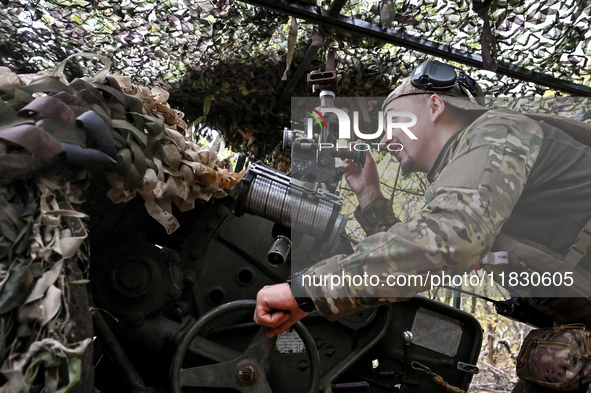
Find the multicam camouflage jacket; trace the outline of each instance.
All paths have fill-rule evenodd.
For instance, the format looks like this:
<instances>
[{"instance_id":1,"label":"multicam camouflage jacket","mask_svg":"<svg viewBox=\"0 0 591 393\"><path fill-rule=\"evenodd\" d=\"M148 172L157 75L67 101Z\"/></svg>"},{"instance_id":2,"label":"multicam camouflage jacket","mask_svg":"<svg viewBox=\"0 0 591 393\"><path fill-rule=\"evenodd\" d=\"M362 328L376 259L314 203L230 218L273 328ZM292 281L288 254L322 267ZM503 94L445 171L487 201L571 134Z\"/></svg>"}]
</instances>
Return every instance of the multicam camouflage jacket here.
<instances>
[{"instance_id":1,"label":"multicam camouflage jacket","mask_svg":"<svg viewBox=\"0 0 591 393\"><path fill-rule=\"evenodd\" d=\"M549 252L563 255L591 217L591 209L583 209L580 204L591 199L591 176L587 175L591 164L591 148L580 144L559 129L512 112L492 110L485 113L469 126L455 134L443 148L428 176L431 183L425 194L427 205L406 222L401 222L394 217L391 206L385 198L380 198L355 215L369 236L360 243L358 251L349 256L339 255L316 264L303 273L313 279L301 281L321 314L332 321L359 309L374 306L390 301L403 300L428 288L430 275L438 274L459 275L472 270L487 254L503 229L528 240L548 246ZM411 285L393 286L394 278L401 275L423 277ZM322 276L338 275L342 280L321 281ZM353 280L353 277L374 277L369 285L367 280Z\"/></svg>"}]
</instances>

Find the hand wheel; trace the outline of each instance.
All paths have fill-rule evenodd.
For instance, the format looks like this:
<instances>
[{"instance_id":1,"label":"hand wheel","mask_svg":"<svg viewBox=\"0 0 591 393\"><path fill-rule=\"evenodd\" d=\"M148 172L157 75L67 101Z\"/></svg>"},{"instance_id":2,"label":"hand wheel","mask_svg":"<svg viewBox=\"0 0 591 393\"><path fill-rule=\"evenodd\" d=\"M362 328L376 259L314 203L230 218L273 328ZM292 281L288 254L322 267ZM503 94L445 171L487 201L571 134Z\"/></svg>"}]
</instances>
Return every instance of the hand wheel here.
<instances>
[{"instance_id":1,"label":"hand wheel","mask_svg":"<svg viewBox=\"0 0 591 393\"><path fill-rule=\"evenodd\" d=\"M235 311L253 309L257 306L255 300L240 300L221 305L205 314L190 328L179 343L171 365L170 375L171 393L182 393L182 387L201 387L232 388L244 393L272 393L265 374L267 360L276 342L276 337L268 340L265 335L267 328L263 326L251 341L245 351L236 359L220 363L183 369L182 365L188 348L201 329L213 320L221 316ZM310 361L311 381L310 393L317 393L320 379L320 358L312 336L302 323L298 322L293 327L303 341Z\"/></svg>"}]
</instances>

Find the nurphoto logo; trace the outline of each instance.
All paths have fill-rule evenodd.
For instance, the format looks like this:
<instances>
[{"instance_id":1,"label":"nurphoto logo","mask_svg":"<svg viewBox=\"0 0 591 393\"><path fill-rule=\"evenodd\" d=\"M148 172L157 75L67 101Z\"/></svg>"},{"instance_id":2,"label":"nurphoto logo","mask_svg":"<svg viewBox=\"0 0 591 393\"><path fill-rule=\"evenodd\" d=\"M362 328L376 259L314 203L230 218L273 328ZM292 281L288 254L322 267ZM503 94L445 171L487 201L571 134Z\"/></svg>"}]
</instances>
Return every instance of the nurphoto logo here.
<instances>
[{"instance_id":1,"label":"nurphoto logo","mask_svg":"<svg viewBox=\"0 0 591 393\"><path fill-rule=\"evenodd\" d=\"M417 116L411 112L391 111L386 112L386 127L384 130L384 115L383 111L378 111L378 127L377 131L371 134L366 134L360 131L359 126L359 111L353 111L353 130L356 138L369 140L378 138L385 130L388 139L392 139L392 130L396 128L400 129L411 139L415 140L418 138L408 129L417 123ZM307 119L307 138L313 138L313 131L314 119L321 127L327 127L327 123L323 115L327 113L334 113L338 119L339 129L338 139L351 139L351 121L348 113L344 110L332 107L323 107L318 110L309 107L305 107L313 112L305 112L310 115ZM409 118L411 121L394 121L402 118Z\"/></svg>"}]
</instances>

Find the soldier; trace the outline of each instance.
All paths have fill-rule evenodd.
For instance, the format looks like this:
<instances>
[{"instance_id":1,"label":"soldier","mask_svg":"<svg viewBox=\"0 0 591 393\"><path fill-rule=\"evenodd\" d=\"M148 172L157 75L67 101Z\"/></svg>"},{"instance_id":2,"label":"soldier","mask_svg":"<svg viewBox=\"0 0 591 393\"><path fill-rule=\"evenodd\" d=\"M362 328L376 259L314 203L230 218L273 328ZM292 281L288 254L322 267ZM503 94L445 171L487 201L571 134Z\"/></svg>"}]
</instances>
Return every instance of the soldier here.
<instances>
[{"instance_id":1,"label":"soldier","mask_svg":"<svg viewBox=\"0 0 591 393\"><path fill-rule=\"evenodd\" d=\"M453 67L434 61L428 61L415 69L386 99L383 111L412 112L418 120L410 129L417 139L412 141L401 129L394 129L391 138L383 137L382 144L401 143L405 149L393 153L403 172L426 172L430 185L425 194L426 206L406 222L400 222L393 214L390 202L381 195L376 166L369 153L364 169L347 162L345 178L360 202L355 215L368 234L354 254L331 257L292 276L290 283L264 287L258 294L254 321L269 328L269 338L284 331L314 308L328 320L335 320L360 309L407 298L426 289L428 282L416 285L394 286L386 278L405 274L424 277L435 274L460 275L470 271L492 251L504 251L508 258L490 267L491 271L517 271L529 274L534 271L576 272L579 286L532 301L536 288L522 288L521 296L527 296L533 306L554 317L556 324L579 322L591 327L591 308L588 296L581 288L589 287L588 273L579 266L591 266L585 245L591 243L591 210L587 205L591 198L591 148L576 141L558 128L513 112L487 109L476 102L481 94L475 82L463 73L457 74ZM312 278L342 276L341 285L314 285ZM519 383L514 392L545 392L544 388ZM378 276L380 282L366 283L344 278Z\"/></svg>"}]
</instances>

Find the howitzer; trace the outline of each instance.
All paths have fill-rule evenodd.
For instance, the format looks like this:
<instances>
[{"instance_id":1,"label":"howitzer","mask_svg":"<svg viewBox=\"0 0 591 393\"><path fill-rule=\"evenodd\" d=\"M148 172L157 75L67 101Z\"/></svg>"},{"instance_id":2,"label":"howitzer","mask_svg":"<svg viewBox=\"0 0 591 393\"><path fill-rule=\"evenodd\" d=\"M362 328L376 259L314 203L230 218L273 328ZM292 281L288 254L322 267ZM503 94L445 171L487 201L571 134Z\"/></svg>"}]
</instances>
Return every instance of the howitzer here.
<instances>
[{"instance_id":1,"label":"howitzer","mask_svg":"<svg viewBox=\"0 0 591 393\"><path fill-rule=\"evenodd\" d=\"M93 180L87 184L81 176L81 209L88 217L88 242L83 245L90 262L88 272L83 261L61 255L63 265L46 261L73 273L59 285L66 291L63 330L73 347L83 340L87 345L85 354L69 364L80 366L78 392L92 392L94 387L104 392L165 392L172 391L286 393L356 391L380 392L401 391L437 391L438 385L410 363L419 362L453 385L467 389L474 370L464 364L475 364L482 337L480 326L472 316L424 298L365 310L332 323L312 314L293 330L268 341L259 327L252 322L252 300L263 286L287 281L294 266L311 263L337 253L353 252L344 230L347 217L341 213L342 200L335 190L342 174L331 155L305 148L305 141L296 134L291 142L294 155L313 170L313 176L298 176L293 167L291 177L262 165L252 165L245 181L225 198L196 204L193 209L181 212L181 204L171 206L172 214L162 209L160 217L176 218L169 226L155 220L145 206L158 207L153 200L129 197L125 203L114 203L106 194L113 186L100 170L89 164ZM143 175L161 173L166 149L174 155L187 154L189 143L180 133L166 132L145 109L144 115L133 119L151 132L144 147L142 133L125 140L118 132L114 141L120 163L116 174L122 180L120 191L141 188ZM128 124L127 110L136 113L142 105L112 87L104 97L94 85L79 81L65 87L71 91L90 89L94 95L125 111L119 112L118 125ZM80 240L87 232L75 230L81 221L56 185L49 182L42 185L54 187L55 198L45 191L57 213L71 212L59 222ZM185 183L196 171L186 172L190 164L207 174L215 159L210 149L189 152L203 161L187 161L168 172L171 187L183 174ZM44 385L44 376L55 391L59 372L59 390L66 386L67 370L47 362L28 376L30 385ZM6 322L3 318L2 346L27 335L17 324L5 337ZM70 127L73 135L96 135L94 122ZM304 258L290 257L290 247L298 251L301 244L307 250ZM312 143L330 139L332 133L320 129ZM36 85L37 90L55 90L57 81ZM73 163L56 158L57 169ZM48 127L56 123L30 119ZM68 381L75 383L77 375L71 372ZM39 281L43 271L36 268L35 275ZM32 186L29 180L14 184ZM43 96L41 101L56 103ZM142 147L151 154L143 156Z\"/></svg>"},{"instance_id":2,"label":"howitzer","mask_svg":"<svg viewBox=\"0 0 591 393\"><path fill-rule=\"evenodd\" d=\"M271 341L256 333L261 329L252 322L252 300L264 285L283 282L290 276L293 259L277 242L293 236L296 227L307 234L309 245L323 245L314 250L318 258L350 248L342 230L347 217L341 214L339 197L322 187L312 188L264 166L252 165L246 181L228 197L181 215L181 228L172 235L166 235L146 217L142 205L129 205L126 210L113 205L113 210L94 220L93 240L111 247L94 247L93 300L96 308L103 311L104 324L95 324L100 350L113 356L102 358L96 366L96 386L105 391L123 392L151 387L163 391L185 391L198 386L202 392L235 391L298 393L317 391L319 385L324 391L411 392L436 392L441 388L422 371L408 365L414 361L424 365L453 385L467 389L474 373L482 336L480 325L471 315L421 296L405 302L364 310L332 323L312 313L297 328ZM302 218L286 218L278 212L279 200L286 206L299 205ZM321 201L326 209L319 211L314 201ZM134 234L129 241L124 240L123 232ZM117 353L124 353L129 361L122 362ZM264 204L256 195L261 193L267 196ZM268 256L270 251L281 255L274 259ZM291 225L291 232L276 228ZM412 332L414 339L409 341L406 332ZM244 209L242 217L232 213ZM117 216L116 227L110 219ZM290 199L301 193L301 199ZM287 262L276 263L284 257Z\"/></svg>"},{"instance_id":3,"label":"howitzer","mask_svg":"<svg viewBox=\"0 0 591 393\"><path fill-rule=\"evenodd\" d=\"M352 253L344 227L348 218L341 213L342 200L336 191L341 174L333 153L317 148L322 141L329 143L335 132L328 119L328 128L315 130L311 135L295 130L284 133L285 146L291 146L294 165L290 176L261 164L252 165L242 184L227 198L182 214L181 229L168 237L153 224L139 205L92 215L94 275L91 280L96 308L108 310L119 322L105 318L115 340L109 340L109 333L97 326L97 335L107 352L127 354L129 362L112 361L121 369L128 386L136 386L138 374L143 378L142 384L166 389L168 382L173 381L173 390L191 386L213 393L219 387L227 390L295 393L313 391L320 386L323 392L340 391L399 392L435 392L443 390L429 375L438 374L449 384L466 390L472 378L482 339L481 325L470 315L437 302L421 297L355 313L332 324L312 313L292 332L281 335L273 342L265 341L252 321L252 300L264 285L284 282L293 270L338 253ZM552 323L527 305L512 301L494 302L500 314L542 326ZM97 367L97 386L117 392L122 381L105 382L112 373L104 360ZM128 233L133 233L133 243L126 241ZM99 246L106 243L112 245L108 250Z\"/></svg>"},{"instance_id":4,"label":"howitzer","mask_svg":"<svg viewBox=\"0 0 591 393\"><path fill-rule=\"evenodd\" d=\"M259 163L251 165L241 184L227 197L179 215L180 229L169 236L146 214L142 204L128 202L125 208L99 200L98 191L87 203L86 209L92 218L91 245L93 249L92 293L95 308L108 311L96 324L99 350L111 355L100 360L96 366L96 386L105 391L145 390L150 387L163 391L190 391L198 387L204 392L228 391L289 393L362 391L373 392L436 392L441 388L420 369L409 365L417 361L453 385L466 390L474 373L483 333L476 319L456 309L422 297L410 301L363 310L331 324L313 312L294 329L268 341L252 321L252 300L263 286L286 281L293 270L338 253L353 253L345 228L348 217L340 212L344 200L336 193L343 171L337 166L334 153L313 148L317 143L331 141L337 130L328 117L328 129L316 129L312 140L299 131L285 132L286 147L291 147L293 160L291 176ZM353 153L349 158L362 165L365 154ZM333 95L323 91L321 104L326 105ZM126 361L116 354L125 354Z\"/></svg>"},{"instance_id":5,"label":"howitzer","mask_svg":"<svg viewBox=\"0 0 591 393\"><path fill-rule=\"evenodd\" d=\"M165 179L162 167L167 152L183 157L188 151L182 147L191 142L178 132L165 131L147 111L136 117L142 105L116 89L117 82L112 79L109 86L76 81L66 87L71 92L91 91L98 103L112 105L119 128L132 132L126 140L120 133L104 147L97 136L111 134L107 124L80 116L69 137L88 135L94 150L85 160L76 160L73 153L55 141L56 166L48 169L96 170L87 190L86 176L75 179L85 202L81 208L89 217L90 273L62 248L59 253L46 253L48 270L43 272L38 263L18 265L22 279L55 277L52 270L55 266L74 272L59 284L67 295L64 329L68 344L92 343L80 358L81 382L77 388L83 392L93 392L93 385L106 392L198 391L208 393L232 391L274 393L369 391L374 392L436 392L444 389L432 378L435 374L451 385L467 390L473 376L482 338L481 326L471 315L423 297L357 312L336 322L329 322L312 313L291 331L267 341L260 327L252 322L253 299L262 286L285 282L292 271L336 254L354 252L344 228L349 217L341 213L342 200L337 191L342 172L335 159L345 157L362 166L365 152L320 150L321 143L335 144L338 123L327 117L326 126L313 129L311 134L297 130L284 132L285 147L292 149L293 163L291 176L260 164L253 164L244 180L227 198L195 205L195 209L181 212L187 206L182 203L171 207L179 225L164 225L148 213L145 206L158 207L152 199L129 198L127 203L113 204L106 194L110 187L101 166L91 165L101 148L107 156L116 154L107 147L116 147L118 162L117 172L120 191L144 191L142 175L149 181L149 170L162 176L162 188ZM62 231L80 242L86 234L81 220L57 185L46 181L43 196L58 217L64 214ZM171 187L175 180L195 179L189 164L208 175L216 156L206 149L191 151L194 161L167 168ZM33 334L3 317L2 346L26 353L14 343ZM45 360L46 373L38 363L49 358L38 357L36 369L26 374L33 386L46 376L51 389L57 390L55 376L66 372ZM311 80L320 87L321 108L332 104L331 73L318 75ZM58 112L50 109L33 118L35 110L13 118L47 127L50 132L57 123L41 117ZM57 81L47 80L29 87L28 94L55 91ZM27 219L29 212L22 203L29 197L7 205ZM137 128L126 125L131 118L150 134L133 133ZM7 91L12 106L18 104L19 97ZM94 332L85 321L91 308ZM57 324L41 327L38 339ZM58 105L51 97L38 97L46 104ZM28 180L15 182L19 188L34 185ZM509 303L512 316L522 310ZM8 144L17 157L23 152ZM13 300L23 298L18 287ZM60 265L51 259L61 254ZM85 284L92 299L86 299ZM39 326L36 319L28 327ZM27 98L23 89L19 99ZM19 313L19 320L28 313Z\"/></svg>"}]
</instances>

